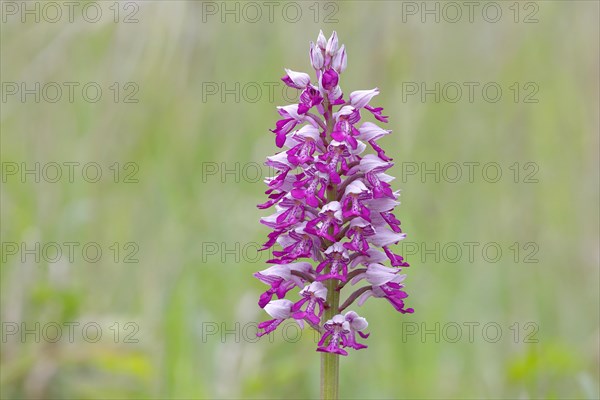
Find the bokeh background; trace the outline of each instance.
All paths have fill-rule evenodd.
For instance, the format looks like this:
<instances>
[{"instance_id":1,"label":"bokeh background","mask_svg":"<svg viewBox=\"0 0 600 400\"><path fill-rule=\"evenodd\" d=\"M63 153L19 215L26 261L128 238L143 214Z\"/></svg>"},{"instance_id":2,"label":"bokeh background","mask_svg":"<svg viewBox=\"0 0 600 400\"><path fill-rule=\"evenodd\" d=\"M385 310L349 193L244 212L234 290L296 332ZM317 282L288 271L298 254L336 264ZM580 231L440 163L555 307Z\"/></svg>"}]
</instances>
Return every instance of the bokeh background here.
<instances>
[{"instance_id":1,"label":"bokeh background","mask_svg":"<svg viewBox=\"0 0 600 400\"><path fill-rule=\"evenodd\" d=\"M23 14L24 3L3 2L1 35L2 137L1 384L1 398L317 398L320 360L312 333L301 334L292 326L258 342L254 339L255 323L268 317L255 304L264 287L251 274L264 268L268 255L255 252L269 231L257 221L266 214L254 206L264 200L264 158L277 150L274 143L275 106L291 102L279 81L285 67L308 72L308 44L322 28L328 36L334 29L347 48L349 63L340 83L345 92L379 86L381 93L373 104L384 106L394 133L381 141L394 160L395 188L403 190L399 213L409 244L396 247L408 256L407 301L417 312L400 316L384 301L370 301L359 310L370 322L369 348L341 360L341 397L354 398L599 398L599 380L598 3L593 1L496 2L503 13L497 23L493 8L482 14L485 3L477 3L471 23L465 6L459 19L442 3L374 1L276 3L271 17L266 5L230 2L150 1L134 3L76 2L72 22L64 2L60 19L45 3L26 2L40 17ZM464 91L455 103L450 86L437 102L434 95L407 94L412 83L430 88L455 81ZM462 165L462 177L453 183L454 173L421 176L422 169L436 166ZM103 176L93 184L82 177L82 165L97 162ZM97 262L87 262L80 251L86 243L96 243L103 253ZM503 88L498 102L487 101L480 90L488 81ZM57 102L53 85L21 98L23 81L27 88L57 82L64 90ZM94 103L82 95L81 88L92 81L102 88L102 97ZM483 177L481 165L499 165L503 176L494 184L494 169ZM71 183L65 162L79 162ZM39 262L24 250L40 244ZM464 82L478 82L472 102ZM39 162L40 176L20 174L23 168L33 169ZM480 162L471 181L467 175L469 162ZM71 102L65 82L78 82ZM422 7L439 7L439 22ZM62 178L54 179L53 161L62 166ZM56 251L49 243L58 242L63 255L55 263ZM68 256L68 242L77 242L72 261ZM477 242L472 259L465 243ZM493 243L488 255L481 252L484 246ZM63 335L54 340L57 324Z\"/></svg>"}]
</instances>

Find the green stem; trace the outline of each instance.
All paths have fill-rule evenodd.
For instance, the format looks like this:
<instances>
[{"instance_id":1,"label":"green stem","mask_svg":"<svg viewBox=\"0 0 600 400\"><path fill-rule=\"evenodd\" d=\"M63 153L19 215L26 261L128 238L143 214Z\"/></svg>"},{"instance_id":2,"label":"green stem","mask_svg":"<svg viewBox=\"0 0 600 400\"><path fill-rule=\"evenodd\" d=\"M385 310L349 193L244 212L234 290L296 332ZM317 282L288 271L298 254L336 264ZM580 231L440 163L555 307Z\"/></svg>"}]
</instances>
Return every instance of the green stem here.
<instances>
[{"instance_id":1,"label":"green stem","mask_svg":"<svg viewBox=\"0 0 600 400\"><path fill-rule=\"evenodd\" d=\"M339 355L323 352L321 356L321 399L334 400L338 400L339 390ZM327 303L329 307L324 311L324 321L328 321L339 312L339 293L336 280L331 279L326 282L327 294ZM324 115L327 128L325 135L326 139L332 133L334 122L332 116L332 107L327 101L324 105L326 110ZM327 201L336 201L338 189L335 184L327 188Z\"/></svg>"},{"instance_id":2,"label":"green stem","mask_svg":"<svg viewBox=\"0 0 600 400\"><path fill-rule=\"evenodd\" d=\"M321 354L321 399L336 400L338 399L339 376L339 355L325 352ZM325 312L324 319L326 321L330 319L338 313L339 301L339 293L336 289L336 284L335 280L330 280L327 283L328 294L327 301L330 306Z\"/></svg>"}]
</instances>

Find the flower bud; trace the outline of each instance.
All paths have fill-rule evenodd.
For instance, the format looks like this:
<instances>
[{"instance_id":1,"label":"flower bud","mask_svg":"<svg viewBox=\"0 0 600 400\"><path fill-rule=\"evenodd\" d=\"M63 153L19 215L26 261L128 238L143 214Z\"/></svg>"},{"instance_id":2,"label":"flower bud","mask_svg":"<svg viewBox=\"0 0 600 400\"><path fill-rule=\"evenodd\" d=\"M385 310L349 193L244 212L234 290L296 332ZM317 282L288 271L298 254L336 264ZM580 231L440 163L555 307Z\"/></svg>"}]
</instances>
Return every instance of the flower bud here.
<instances>
[{"instance_id":1,"label":"flower bud","mask_svg":"<svg viewBox=\"0 0 600 400\"><path fill-rule=\"evenodd\" d=\"M310 57L311 63L312 65L315 70L319 70L323 68L324 62L323 53L322 55L322 50L312 42L310 44Z\"/></svg>"},{"instance_id":2,"label":"flower bud","mask_svg":"<svg viewBox=\"0 0 600 400\"><path fill-rule=\"evenodd\" d=\"M327 55L332 56L333 56L338 49L338 40L337 33L334 31L328 41L326 45L326 51Z\"/></svg>"},{"instance_id":3,"label":"flower bud","mask_svg":"<svg viewBox=\"0 0 600 400\"><path fill-rule=\"evenodd\" d=\"M324 35L322 31L323 30L320 30L317 41L317 44L319 48L324 51L326 48L327 44L327 40Z\"/></svg>"},{"instance_id":4,"label":"flower bud","mask_svg":"<svg viewBox=\"0 0 600 400\"><path fill-rule=\"evenodd\" d=\"M289 318L290 314L290 310L293 303L292 301L285 299L280 299L276 300L273 300L265 306L265 310L268 314L274 318L279 319L285 319Z\"/></svg>"},{"instance_id":5,"label":"flower bud","mask_svg":"<svg viewBox=\"0 0 600 400\"><path fill-rule=\"evenodd\" d=\"M335 87L338 83L339 77L335 70L331 69L330 69L326 71L325 71L322 76L322 85L325 90L328 91Z\"/></svg>"},{"instance_id":6,"label":"flower bud","mask_svg":"<svg viewBox=\"0 0 600 400\"><path fill-rule=\"evenodd\" d=\"M347 58L345 50L345 45L342 45L338 51L337 52L332 61L332 68L334 68L337 72L341 74L346 68L347 64Z\"/></svg>"}]
</instances>

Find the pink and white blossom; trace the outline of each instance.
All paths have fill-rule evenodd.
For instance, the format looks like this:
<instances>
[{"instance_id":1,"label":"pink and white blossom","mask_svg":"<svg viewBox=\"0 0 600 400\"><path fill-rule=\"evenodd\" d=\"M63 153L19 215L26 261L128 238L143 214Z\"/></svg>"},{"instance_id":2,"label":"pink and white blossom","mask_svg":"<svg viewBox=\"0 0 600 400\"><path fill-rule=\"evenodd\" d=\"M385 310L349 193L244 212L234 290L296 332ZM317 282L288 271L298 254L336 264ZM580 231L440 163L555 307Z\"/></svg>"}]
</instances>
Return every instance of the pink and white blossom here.
<instances>
[{"instance_id":1,"label":"pink and white blossom","mask_svg":"<svg viewBox=\"0 0 600 400\"><path fill-rule=\"evenodd\" d=\"M394 212L399 203L399 190L393 190L392 160L377 142L392 132L364 119L368 117L386 124L389 117L382 115L383 108L369 104L379 92L378 88L354 91L346 96L340 85L341 75L347 67L346 47L340 44L335 31L328 40L321 30L315 43L311 42L309 52L311 65L317 76L285 68L284 84L298 91L298 103L277 108L280 118L273 130L276 144L282 151L267 158L266 165L275 170L275 176L266 178L268 200L257 207L264 209L275 207L272 214L261 218L261 223L272 229L262 250L273 249L269 267L253 275L269 288L260 296L259 304L272 318L260 323L258 337L270 333L285 320L291 319L303 326L304 321L322 334L316 351L346 355L349 348L357 350L368 347L357 340L369 337L367 320L352 310L342 314L355 300L360 307L368 298L384 298L399 313L412 313L414 309L405 307L404 274L400 273L408 264L401 255L394 253L393 246L406 237ZM344 295L349 292L340 306L335 294ZM357 289L349 289L358 284L363 285Z\"/></svg>"}]
</instances>

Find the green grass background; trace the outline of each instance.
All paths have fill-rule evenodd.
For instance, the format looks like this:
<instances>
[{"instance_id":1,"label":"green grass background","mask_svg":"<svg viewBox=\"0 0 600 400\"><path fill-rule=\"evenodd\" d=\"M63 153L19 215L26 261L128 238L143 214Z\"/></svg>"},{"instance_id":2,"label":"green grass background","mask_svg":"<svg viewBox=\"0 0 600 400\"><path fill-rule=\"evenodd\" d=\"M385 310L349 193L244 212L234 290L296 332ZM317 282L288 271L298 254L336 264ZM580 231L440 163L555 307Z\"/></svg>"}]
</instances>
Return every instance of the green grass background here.
<instances>
[{"instance_id":1,"label":"green grass background","mask_svg":"<svg viewBox=\"0 0 600 400\"><path fill-rule=\"evenodd\" d=\"M499 162L504 176L498 183L488 183L476 174L474 183L423 182L417 177L396 180L393 188L402 189L402 204L397 212L411 243L498 242L505 252L498 263L486 262L478 251L473 263L464 255L458 263L412 256L406 284L413 315L399 315L383 300L369 302L359 310L370 322L369 348L341 360L341 397L351 398L599 398L598 141L598 2L538 2L537 24L514 23L509 2L501 3L504 14L499 23L486 23L477 12L474 23L421 22L416 16L403 23L401 1L340 1L335 23L315 23L309 3L300 3L305 16L297 23L287 23L276 10L274 22L220 22L218 15L202 22L202 2L142 2L135 24L114 24L108 16L97 22L22 23L10 18L1 28L2 82L99 82L105 93L100 101L21 102L12 98L1 104L2 162L97 162L103 166L103 179L93 184L82 180L38 183L11 178L2 183L2 242L99 242L105 252L99 263L76 262L40 263L9 256L0 269L2 323L97 322L104 331L99 343L83 342L77 329L75 343L20 340L13 336L2 343L0 381L2 398L308 398L318 396L320 358L310 331L294 344L280 333L255 343L246 324L267 318L255 303L264 287L250 275L265 266L266 255L256 256L250 244L263 242L269 230L257 222L265 213L254 206L264 200L264 185L232 175L201 177L209 162L254 174L250 167L276 151L272 129L277 118L274 106L287 104L278 85L272 102L265 93L255 102L210 96L203 102L203 84L277 82L285 68L309 71L308 44L322 28L328 36L335 29L348 51L348 68L340 80L344 92L378 86L382 91L373 104L385 107L393 134L381 141L397 164L391 173L402 176L401 163ZM504 90L502 100L488 104L477 90L475 101L441 102L402 99L402 82L469 82L498 82ZM463 337L455 343L417 334L402 340L408 322L431 329L452 322L461 325ZM107 88L114 82L136 82L138 104L114 103ZM137 162L139 183L113 183L108 166L114 163ZM113 242L139 244L138 263L113 262L107 249ZM537 104L515 103L508 87L513 83L538 82ZM507 249L513 242L538 244L537 263L515 262ZM513 183L509 165L536 162L538 183ZM138 324L137 343L123 343L124 330L116 344L110 328L116 322ZM495 344L483 339L481 327L490 321L500 325L504 334ZM206 255L206 242L247 251L240 255ZM537 325L536 343L523 343L526 321ZM206 335L209 325L234 330L238 335ZM479 322L471 344L465 322ZM510 326L519 322L521 338L515 343Z\"/></svg>"}]
</instances>

